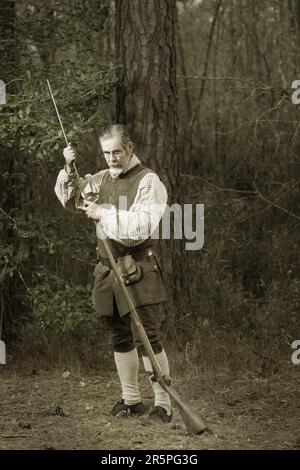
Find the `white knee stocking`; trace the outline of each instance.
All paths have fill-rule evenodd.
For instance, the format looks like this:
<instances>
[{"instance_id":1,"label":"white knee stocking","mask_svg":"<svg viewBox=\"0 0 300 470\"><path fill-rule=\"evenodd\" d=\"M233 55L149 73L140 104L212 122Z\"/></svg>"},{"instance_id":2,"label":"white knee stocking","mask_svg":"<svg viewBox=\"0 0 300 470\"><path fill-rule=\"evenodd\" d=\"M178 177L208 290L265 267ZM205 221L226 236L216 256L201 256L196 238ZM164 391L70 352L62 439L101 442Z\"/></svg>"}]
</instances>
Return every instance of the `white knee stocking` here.
<instances>
[{"instance_id":1,"label":"white knee stocking","mask_svg":"<svg viewBox=\"0 0 300 470\"><path fill-rule=\"evenodd\" d=\"M160 406L166 409L168 415L172 414L171 413L171 403L169 395L159 384L158 382L151 382L155 396L155 406ZM166 354L164 350L156 355L155 356L163 371L167 375L169 375L169 365L168 360ZM143 356L143 361L145 370L149 375L153 373L153 369L150 360L147 356Z\"/></svg>"},{"instance_id":2,"label":"white knee stocking","mask_svg":"<svg viewBox=\"0 0 300 470\"><path fill-rule=\"evenodd\" d=\"M141 398L138 385L138 377L139 361L137 352L136 348L131 351L122 353L114 352L114 357L117 370L121 384L122 390L122 397L127 405L131 405L135 404L141 401Z\"/></svg>"}]
</instances>

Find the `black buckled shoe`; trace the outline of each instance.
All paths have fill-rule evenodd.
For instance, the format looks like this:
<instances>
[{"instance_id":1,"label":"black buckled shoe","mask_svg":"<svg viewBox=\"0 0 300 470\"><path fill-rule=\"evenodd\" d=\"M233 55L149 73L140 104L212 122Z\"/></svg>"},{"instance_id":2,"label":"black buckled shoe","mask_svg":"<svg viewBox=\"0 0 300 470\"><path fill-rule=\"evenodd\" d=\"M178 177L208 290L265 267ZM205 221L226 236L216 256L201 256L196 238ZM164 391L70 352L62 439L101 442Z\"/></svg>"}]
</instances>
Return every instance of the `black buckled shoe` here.
<instances>
[{"instance_id":1,"label":"black buckled shoe","mask_svg":"<svg viewBox=\"0 0 300 470\"><path fill-rule=\"evenodd\" d=\"M172 419L172 414L168 416L166 409L160 406L155 406L147 412L143 417L142 419L144 424L156 424L154 423L161 424L170 423Z\"/></svg>"},{"instance_id":2,"label":"black buckled shoe","mask_svg":"<svg viewBox=\"0 0 300 470\"><path fill-rule=\"evenodd\" d=\"M136 416L140 416L144 414L147 410L143 403L141 402L135 403L137 404L129 405L125 404L124 399L122 399L115 404L112 409L111 412L112 415L117 417L121 417Z\"/></svg>"}]
</instances>

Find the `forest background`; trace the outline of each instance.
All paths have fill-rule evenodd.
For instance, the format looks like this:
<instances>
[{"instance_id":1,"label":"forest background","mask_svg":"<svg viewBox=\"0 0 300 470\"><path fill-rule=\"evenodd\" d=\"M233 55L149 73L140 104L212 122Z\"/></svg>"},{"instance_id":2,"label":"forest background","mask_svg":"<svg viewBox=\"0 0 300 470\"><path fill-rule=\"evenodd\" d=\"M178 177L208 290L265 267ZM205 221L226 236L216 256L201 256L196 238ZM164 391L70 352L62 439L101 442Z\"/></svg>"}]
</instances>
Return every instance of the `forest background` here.
<instances>
[{"instance_id":1,"label":"forest background","mask_svg":"<svg viewBox=\"0 0 300 470\"><path fill-rule=\"evenodd\" d=\"M95 261L95 233L85 217L66 212L61 206L53 191L58 172L63 166L62 151L65 145L47 89L46 78L50 80L69 140L77 147L79 173L93 173L105 167L97 137L100 126L112 122L123 122L129 124L138 154L144 163L158 172L168 189L170 203L205 204L205 242L202 250L190 251L184 249L185 240L162 242L162 261L168 288L167 319L164 330L173 347L187 358L190 364L206 367L225 363L233 368L259 368L272 371L281 360L290 361L292 341L297 339L300 290L299 202L300 164L299 107L292 102L292 83L299 78L300 4L297 0L188 0L114 1L104 0L22 1L0 0L0 77L6 85L6 104L0 105L0 166L1 170L0 221L1 338L8 345L8 358L21 354L63 365L75 360L95 364L108 354L105 334L91 304L92 272Z\"/></svg>"}]
</instances>

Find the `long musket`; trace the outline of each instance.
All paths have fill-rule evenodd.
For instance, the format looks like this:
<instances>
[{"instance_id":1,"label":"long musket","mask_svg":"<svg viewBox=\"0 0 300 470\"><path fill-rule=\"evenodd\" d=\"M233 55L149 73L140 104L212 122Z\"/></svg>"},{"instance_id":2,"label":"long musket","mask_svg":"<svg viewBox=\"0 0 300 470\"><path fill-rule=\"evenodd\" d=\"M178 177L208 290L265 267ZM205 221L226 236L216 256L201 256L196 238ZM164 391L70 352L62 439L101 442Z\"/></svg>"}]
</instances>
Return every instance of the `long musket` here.
<instances>
[{"instance_id":1,"label":"long musket","mask_svg":"<svg viewBox=\"0 0 300 470\"><path fill-rule=\"evenodd\" d=\"M117 280L118 281L126 301L133 321L136 327L142 343L147 353L153 367L155 378L161 386L169 395L174 401L179 410L188 432L192 434L201 434L208 430L208 428L199 416L190 406L187 402L183 400L170 384L171 380L164 373L156 358L153 350L144 328L141 322L130 295L119 272L114 258L107 242L106 237L101 226L100 221L97 224L97 229ZM63 133L63 134L68 145L67 139L63 127L51 88L47 79L48 86Z\"/></svg>"}]
</instances>

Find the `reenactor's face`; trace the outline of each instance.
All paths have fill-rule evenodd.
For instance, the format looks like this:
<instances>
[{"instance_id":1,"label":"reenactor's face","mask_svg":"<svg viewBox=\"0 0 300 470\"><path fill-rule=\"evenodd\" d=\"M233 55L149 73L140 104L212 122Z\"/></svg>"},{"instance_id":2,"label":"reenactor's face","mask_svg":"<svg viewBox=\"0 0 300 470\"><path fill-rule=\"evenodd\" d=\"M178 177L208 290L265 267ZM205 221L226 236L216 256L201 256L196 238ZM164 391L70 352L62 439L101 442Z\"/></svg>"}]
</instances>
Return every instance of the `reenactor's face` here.
<instances>
[{"instance_id":1,"label":"reenactor's face","mask_svg":"<svg viewBox=\"0 0 300 470\"><path fill-rule=\"evenodd\" d=\"M118 171L124 169L128 163L132 155L132 144L128 144L127 148L124 148L121 143L119 137L115 136L117 137L108 138L104 140L101 140L102 149L107 163L110 169Z\"/></svg>"}]
</instances>

